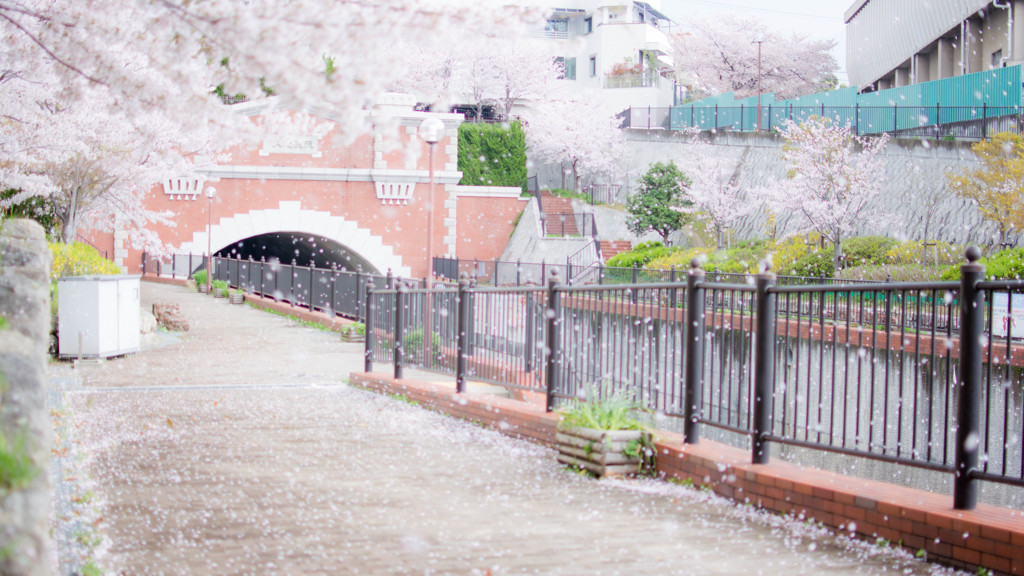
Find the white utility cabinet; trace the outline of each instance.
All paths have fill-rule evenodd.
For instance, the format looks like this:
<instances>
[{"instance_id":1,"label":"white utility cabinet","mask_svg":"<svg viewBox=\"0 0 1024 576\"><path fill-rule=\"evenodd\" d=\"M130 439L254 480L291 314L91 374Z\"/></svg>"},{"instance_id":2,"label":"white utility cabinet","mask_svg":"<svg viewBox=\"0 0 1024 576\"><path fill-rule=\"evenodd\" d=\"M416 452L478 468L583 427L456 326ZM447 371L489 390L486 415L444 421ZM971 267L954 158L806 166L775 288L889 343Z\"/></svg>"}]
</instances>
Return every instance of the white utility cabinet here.
<instances>
[{"instance_id":1,"label":"white utility cabinet","mask_svg":"<svg viewBox=\"0 0 1024 576\"><path fill-rule=\"evenodd\" d=\"M140 276L118 275L98 275L62 278L58 280L58 346L60 358L104 358L138 352L140 344Z\"/></svg>"}]
</instances>

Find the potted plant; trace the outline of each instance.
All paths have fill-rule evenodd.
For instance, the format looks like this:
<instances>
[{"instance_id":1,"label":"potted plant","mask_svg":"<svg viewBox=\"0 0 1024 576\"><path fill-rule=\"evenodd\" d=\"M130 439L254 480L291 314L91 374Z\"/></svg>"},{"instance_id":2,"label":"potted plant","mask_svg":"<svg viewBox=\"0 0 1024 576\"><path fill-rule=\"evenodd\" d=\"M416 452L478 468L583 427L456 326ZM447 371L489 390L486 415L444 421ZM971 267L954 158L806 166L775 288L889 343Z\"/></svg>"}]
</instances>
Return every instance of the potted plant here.
<instances>
[{"instance_id":1,"label":"potted plant","mask_svg":"<svg viewBox=\"0 0 1024 576\"><path fill-rule=\"evenodd\" d=\"M236 288L237 289L231 289L228 294L230 304L244 304L244 291Z\"/></svg>"},{"instance_id":2,"label":"potted plant","mask_svg":"<svg viewBox=\"0 0 1024 576\"><path fill-rule=\"evenodd\" d=\"M214 280L212 283L212 289L214 298L226 298L228 295L228 290L229 290L227 282L223 280Z\"/></svg>"},{"instance_id":3,"label":"potted plant","mask_svg":"<svg viewBox=\"0 0 1024 576\"><path fill-rule=\"evenodd\" d=\"M207 285L207 273L204 269L196 272L192 275L192 279L196 287L200 293L206 293L208 288Z\"/></svg>"},{"instance_id":4,"label":"potted plant","mask_svg":"<svg viewBox=\"0 0 1024 576\"><path fill-rule=\"evenodd\" d=\"M649 428L636 417L638 412L646 412L644 408L632 400L626 389L613 393L606 389L601 395L588 394L590 401L580 400L573 403L570 407L560 410L561 417L556 436L559 462L590 472L599 478L639 474L654 471L655 453Z\"/></svg>"},{"instance_id":5,"label":"potted plant","mask_svg":"<svg viewBox=\"0 0 1024 576\"><path fill-rule=\"evenodd\" d=\"M365 342L365 325L359 322L355 322L344 326L340 330L342 342Z\"/></svg>"},{"instance_id":6,"label":"potted plant","mask_svg":"<svg viewBox=\"0 0 1024 576\"><path fill-rule=\"evenodd\" d=\"M423 327L418 327L405 335L403 339L403 348L406 359L412 362L423 363L423 350L424 346L423 337ZM441 339L439 333L431 332L431 347L430 354L433 359L439 358L441 351Z\"/></svg>"}]
</instances>

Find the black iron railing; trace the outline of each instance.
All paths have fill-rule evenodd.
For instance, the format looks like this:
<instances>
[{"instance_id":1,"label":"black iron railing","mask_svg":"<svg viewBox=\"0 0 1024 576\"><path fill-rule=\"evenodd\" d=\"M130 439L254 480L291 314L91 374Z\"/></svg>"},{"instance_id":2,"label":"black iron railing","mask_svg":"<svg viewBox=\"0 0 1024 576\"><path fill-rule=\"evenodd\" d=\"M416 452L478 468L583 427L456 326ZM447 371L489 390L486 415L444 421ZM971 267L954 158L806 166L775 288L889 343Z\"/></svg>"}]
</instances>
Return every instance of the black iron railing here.
<instances>
[{"instance_id":1,"label":"black iron railing","mask_svg":"<svg viewBox=\"0 0 1024 576\"><path fill-rule=\"evenodd\" d=\"M699 441L704 425L739 437L755 462L767 462L770 444L801 447L953 474L955 507L969 509L976 504L978 479L1024 487L1024 350L1015 318L1024 308L1024 280L984 282L979 250L971 249L959 282L806 284L782 285L774 274L710 278L698 267L670 282L572 286L551 277L546 286L482 287L463 275L458 284L425 289L420 282L363 273L215 257L214 276L251 293L366 322L366 370L381 362L393 364L397 378L407 366L453 375L461 392L472 379L546 394L548 409L595 394L627 390L644 406L680 422L686 443Z\"/></svg>"},{"instance_id":2,"label":"black iron railing","mask_svg":"<svg viewBox=\"0 0 1024 576\"><path fill-rule=\"evenodd\" d=\"M979 479L1024 487L1024 346L1014 343L1013 296L1024 292L1024 281L981 282L974 252L960 282L782 285L773 273L760 274L751 282L711 282L700 268L688 270L684 282L570 287L554 280L542 288L483 288L463 279L458 290L437 290L433 306L418 304L427 291L374 290L370 298L381 326L397 326L373 330L381 339L367 343L367 359L396 362L396 376L402 366L416 366L454 374L459 382L475 379L546 393L549 408L602 391L629 390L634 398L655 412L680 419L687 443L699 440L704 425L744 438L753 462L767 462L770 444L789 445L953 474L956 507L972 508ZM398 342L426 325L423 319L395 319L400 314L420 318L428 308L439 339L435 359L404 358Z\"/></svg>"}]
</instances>

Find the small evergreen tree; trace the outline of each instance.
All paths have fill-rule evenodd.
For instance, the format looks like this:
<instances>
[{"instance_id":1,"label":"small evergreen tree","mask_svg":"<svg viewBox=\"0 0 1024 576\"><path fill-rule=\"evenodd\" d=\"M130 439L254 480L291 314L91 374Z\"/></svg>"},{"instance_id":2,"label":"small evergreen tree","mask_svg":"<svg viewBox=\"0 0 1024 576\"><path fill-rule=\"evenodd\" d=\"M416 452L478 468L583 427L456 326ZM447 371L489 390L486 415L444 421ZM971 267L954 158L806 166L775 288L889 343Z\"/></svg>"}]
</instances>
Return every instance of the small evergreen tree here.
<instances>
[{"instance_id":1,"label":"small evergreen tree","mask_svg":"<svg viewBox=\"0 0 1024 576\"><path fill-rule=\"evenodd\" d=\"M692 203L686 192L691 180L671 161L666 164L661 162L651 164L648 171L640 178L639 192L628 199L626 207L630 216L626 222L628 229L638 236L650 231L656 232L662 237L664 245L669 246L668 234L680 229L690 220L691 216L680 209L692 207Z\"/></svg>"}]
</instances>

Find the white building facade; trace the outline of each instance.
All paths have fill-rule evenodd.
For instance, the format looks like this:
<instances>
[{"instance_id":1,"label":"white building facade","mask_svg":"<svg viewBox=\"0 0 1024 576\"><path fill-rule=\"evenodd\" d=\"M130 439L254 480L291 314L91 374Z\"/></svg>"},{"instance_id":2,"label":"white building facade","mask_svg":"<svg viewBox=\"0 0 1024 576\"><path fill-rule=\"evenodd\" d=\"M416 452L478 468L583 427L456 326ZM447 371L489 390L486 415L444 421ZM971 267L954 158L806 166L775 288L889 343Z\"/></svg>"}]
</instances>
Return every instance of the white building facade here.
<instances>
[{"instance_id":1,"label":"white building facade","mask_svg":"<svg viewBox=\"0 0 1024 576\"><path fill-rule=\"evenodd\" d=\"M863 90L881 90L1024 63L1024 0L856 0L845 13L847 44L847 69L851 85Z\"/></svg>"},{"instance_id":2,"label":"white building facade","mask_svg":"<svg viewBox=\"0 0 1024 576\"><path fill-rule=\"evenodd\" d=\"M544 30L533 30L531 35L557 43L554 51L564 66L563 88L568 91L599 90L608 110L616 112L632 107L668 107L674 105L675 83L671 77L673 66L669 36L673 22L660 11L660 0L646 2L595 0L563 0L554 6L550 0L526 0L518 3L545 7L549 10Z\"/></svg>"}]
</instances>

